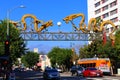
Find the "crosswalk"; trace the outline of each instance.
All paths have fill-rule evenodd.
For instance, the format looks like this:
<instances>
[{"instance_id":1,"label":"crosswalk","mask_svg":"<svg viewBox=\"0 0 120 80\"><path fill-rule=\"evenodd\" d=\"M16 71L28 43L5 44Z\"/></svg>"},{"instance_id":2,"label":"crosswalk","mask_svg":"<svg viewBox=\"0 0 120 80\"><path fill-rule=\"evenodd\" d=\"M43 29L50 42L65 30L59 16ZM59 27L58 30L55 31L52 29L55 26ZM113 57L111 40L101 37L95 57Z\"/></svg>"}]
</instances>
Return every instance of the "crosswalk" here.
<instances>
[{"instance_id":1,"label":"crosswalk","mask_svg":"<svg viewBox=\"0 0 120 80\"><path fill-rule=\"evenodd\" d=\"M111 77L105 76L107 77L99 78L87 78L87 80L120 80L119 78L115 77Z\"/></svg>"},{"instance_id":2,"label":"crosswalk","mask_svg":"<svg viewBox=\"0 0 120 80\"><path fill-rule=\"evenodd\" d=\"M91 78L89 78L85 80L120 80L120 79L114 79L106 78L102 79L94 78L95 79Z\"/></svg>"},{"instance_id":3,"label":"crosswalk","mask_svg":"<svg viewBox=\"0 0 120 80\"><path fill-rule=\"evenodd\" d=\"M87 78L83 77L77 77L73 76L75 77L62 77L61 80L120 80L120 77L113 77L109 76L99 77L85 77Z\"/></svg>"}]
</instances>

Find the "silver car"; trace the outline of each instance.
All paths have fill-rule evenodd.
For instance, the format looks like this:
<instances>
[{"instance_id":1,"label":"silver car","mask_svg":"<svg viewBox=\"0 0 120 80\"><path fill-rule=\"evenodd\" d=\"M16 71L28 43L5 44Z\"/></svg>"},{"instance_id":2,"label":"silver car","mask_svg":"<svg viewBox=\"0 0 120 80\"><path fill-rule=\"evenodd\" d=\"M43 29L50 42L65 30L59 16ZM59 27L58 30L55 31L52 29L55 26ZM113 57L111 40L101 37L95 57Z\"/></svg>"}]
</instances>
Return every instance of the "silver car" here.
<instances>
[{"instance_id":1,"label":"silver car","mask_svg":"<svg viewBox=\"0 0 120 80\"><path fill-rule=\"evenodd\" d=\"M82 67L80 66L79 66L76 71L77 72L77 76L83 76L83 71L86 69Z\"/></svg>"},{"instance_id":2,"label":"silver car","mask_svg":"<svg viewBox=\"0 0 120 80\"><path fill-rule=\"evenodd\" d=\"M82 76L83 74L84 69L85 70L83 67L79 66L72 66L72 68L70 70L72 74L72 77L74 75L78 76Z\"/></svg>"},{"instance_id":3,"label":"silver car","mask_svg":"<svg viewBox=\"0 0 120 80\"><path fill-rule=\"evenodd\" d=\"M44 73L43 71L43 76L44 80L52 79L51 80L53 79L60 80L60 73L55 69L45 69Z\"/></svg>"}]
</instances>

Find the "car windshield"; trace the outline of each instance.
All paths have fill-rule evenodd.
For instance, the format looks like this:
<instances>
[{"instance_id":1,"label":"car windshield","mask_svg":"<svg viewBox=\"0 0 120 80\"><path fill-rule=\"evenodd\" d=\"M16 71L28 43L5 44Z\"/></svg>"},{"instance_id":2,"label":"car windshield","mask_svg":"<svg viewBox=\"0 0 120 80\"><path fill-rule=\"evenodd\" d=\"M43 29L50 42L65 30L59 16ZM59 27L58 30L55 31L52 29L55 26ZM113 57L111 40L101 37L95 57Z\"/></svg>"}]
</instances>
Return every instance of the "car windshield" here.
<instances>
[{"instance_id":1,"label":"car windshield","mask_svg":"<svg viewBox=\"0 0 120 80\"><path fill-rule=\"evenodd\" d=\"M83 68L81 67L79 67L78 70L83 70Z\"/></svg>"},{"instance_id":2,"label":"car windshield","mask_svg":"<svg viewBox=\"0 0 120 80\"><path fill-rule=\"evenodd\" d=\"M76 67L77 66L72 66L72 69L75 69Z\"/></svg>"},{"instance_id":3,"label":"car windshield","mask_svg":"<svg viewBox=\"0 0 120 80\"><path fill-rule=\"evenodd\" d=\"M87 68L90 70L98 70L95 68Z\"/></svg>"},{"instance_id":4,"label":"car windshield","mask_svg":"<svg viewBox=\"0 0 120 80\"><path fill-rule=\"evenodd\" d=\"M50 73L55 72L59 72L55 69L48 69L50 70L46 70L46 72Z\"/></svg>"}]
</instances>

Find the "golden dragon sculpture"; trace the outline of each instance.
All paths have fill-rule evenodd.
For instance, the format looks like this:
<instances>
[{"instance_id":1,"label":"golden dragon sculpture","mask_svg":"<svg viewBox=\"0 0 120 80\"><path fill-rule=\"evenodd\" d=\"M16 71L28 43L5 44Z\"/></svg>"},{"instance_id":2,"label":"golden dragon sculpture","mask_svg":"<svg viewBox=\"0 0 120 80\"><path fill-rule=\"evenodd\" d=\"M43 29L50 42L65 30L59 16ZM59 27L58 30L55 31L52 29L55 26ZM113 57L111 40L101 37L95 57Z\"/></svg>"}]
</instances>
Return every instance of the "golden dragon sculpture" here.
<instances>
[{"instance_id":1,"label":"golden dragon sculpture","mask_svg":"<svg viewBox=\"0 0 120 80\"><path fill-rule=\"evenodd\" d=\"M80 31L80 30L85 33L87 32L91 32L90 31L92 28L94 32L97 31L101 32L105 26L107 24L108 24L112 25L113 29L109 35L109 36L111 40L115 40L115 38L113 34L115 32L116 28L113 22L109 20L105 21L102 21L102 22L99 27L96 25L97 23L95 18L92 18L89 20L88 27L86 25L84 22L85 22L85 19L84 14L79 13L77 14L73 14L68 16L63 19L66 23L71 22L72 23L74 28L78 31ZM72 20L78 17L82 17L82 19L80 21L79 27L76 27L72 21L74 21Z\"/></svg>"},{"instance_id":2,"label":"golden dragon sculpture","mask_svg":"<svg viewBox=\"0 0 120 80\"><path fill-rule=\"evenodd\" d=\"M34 22L34 28L36 32L40 32L50 26L53 26L53 24L52 20L48 20L50 21L44 23L42 20L39 20L36 18L37 17L31 14L26 14L22 17L21 21L23 25L23 29L21 30L26 30L27 28L27 24L25 20L26 18L30 18L29 17L34 19L34 20L33 24ZM9 21L15 26L17 26L18 23L13 21ZM38 24L42 23L40 24L43 24L39 27L41 28L38 28Z\"/></svg>"}]
</instances>

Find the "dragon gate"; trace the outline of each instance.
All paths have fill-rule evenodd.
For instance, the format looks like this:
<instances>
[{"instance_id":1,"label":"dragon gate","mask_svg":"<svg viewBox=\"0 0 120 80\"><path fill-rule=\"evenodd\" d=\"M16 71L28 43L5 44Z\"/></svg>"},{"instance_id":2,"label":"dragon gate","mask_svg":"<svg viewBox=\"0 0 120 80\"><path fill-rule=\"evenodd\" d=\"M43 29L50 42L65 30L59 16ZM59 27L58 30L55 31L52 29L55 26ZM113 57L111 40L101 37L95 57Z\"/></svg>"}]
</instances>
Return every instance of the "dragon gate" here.
<instances>
[{"instance_id":1,"label":"dragon gate","mask_svg":"<svg viewBox=\"0 0 120 80\"><path fill-rule=\"evenodd\" d=\"M46 32L42 31L49 27L52 26L53 26L53 24L52 20L51 20L47 22L45 22L42 20L37 19L37 17L31 14L26 14L22 17L21 22L22 26L20 27L22 27L21 34L24 40L35 40L52 41L50 40L59 41L67 41L65 40L69 41L67 40L71 41L75 41L86 40L86 41L91 40L89 41L93 40L94 37L91 37L91 35L93 36L94 34L101 33L103 30L106 24L108 24L112 26L113 28L113 29L109 35L110 38L113 42L115 39L115 38L113 34L115 32L116 28L113 22L109 20L105 21L102 21L100 25L98 27L96 18L91 18L89 21L88 26L86 26L85 21L84 23L85 19L85 18L84 14L79 13L77 14L73 14L68 16L63 19L66 23L67 23L71 22L72 26L76 31L77 32ZM27 32L27 24L25 20L27 19L25 18L32 18L33 20L32 24L34 24L34 30L30 32ZM79 17L82 17L79 24L79 27L76 26L73 22L74 18L75 19ZM9 21L14 25L15 25L15 28L18 24L18 22L13 21ZM39 25L41 24L41 25L39 28L38 25ZM91 32L92 30L92 34Z\"/></svg>"}]
</instances>

